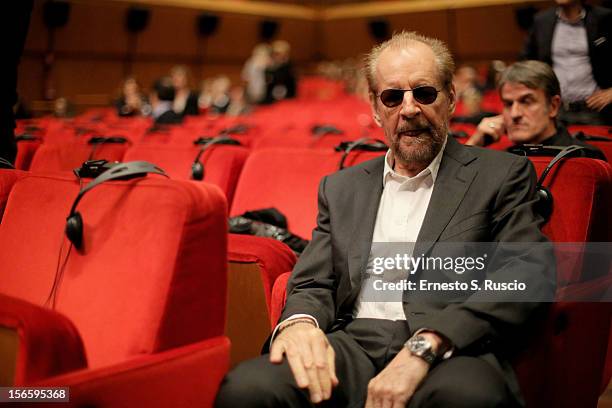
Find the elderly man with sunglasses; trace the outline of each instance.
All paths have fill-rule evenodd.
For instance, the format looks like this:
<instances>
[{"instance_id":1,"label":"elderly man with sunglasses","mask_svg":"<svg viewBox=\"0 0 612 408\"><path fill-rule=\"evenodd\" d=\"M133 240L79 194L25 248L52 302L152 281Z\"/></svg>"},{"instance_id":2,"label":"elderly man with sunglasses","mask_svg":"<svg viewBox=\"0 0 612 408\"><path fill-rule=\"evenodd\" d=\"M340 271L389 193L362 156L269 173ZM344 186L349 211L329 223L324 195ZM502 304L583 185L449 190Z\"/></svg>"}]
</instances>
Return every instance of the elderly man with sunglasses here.
<instances>
[{"instance_id":1,"label":"elderly man with sunglasses","mask_svg":"<svg viewBox=\"0 0 612 408\"><path fill-rule=\"evenodd\" d=\"M403 31L371 51L366 62L374 119L384 130L390 148L386 155L323 178L319 191L319 214L310 244L300 258L288 283L286 304L279 323L271 337L269 353L238 365L223 381L215 405L219 407L307 407L316 404L333 407L515 407L523 404L516 378L504 355L524 324L539 306L539 302L492 302L476 293L461 303L414 297L403 288L398 298L373 298L370 286L377 280L376 263L392 243L415 243L414 253L432 254L442 243L473 242L529 242L528 247L511 257L500 258L486 274L494 280L506 276L527 284L530 300L554 294L554 283L544 274L552 260L550 252L537 252L530 249L546 241L538 229L540 218L533 213L535 174L526 158L462 145L447 137L449 118L455 106L455 92L451 80L455 65L443 42ZM399 276L383 274L387 283L399 283Z\"/></svg>"}]
</instances>

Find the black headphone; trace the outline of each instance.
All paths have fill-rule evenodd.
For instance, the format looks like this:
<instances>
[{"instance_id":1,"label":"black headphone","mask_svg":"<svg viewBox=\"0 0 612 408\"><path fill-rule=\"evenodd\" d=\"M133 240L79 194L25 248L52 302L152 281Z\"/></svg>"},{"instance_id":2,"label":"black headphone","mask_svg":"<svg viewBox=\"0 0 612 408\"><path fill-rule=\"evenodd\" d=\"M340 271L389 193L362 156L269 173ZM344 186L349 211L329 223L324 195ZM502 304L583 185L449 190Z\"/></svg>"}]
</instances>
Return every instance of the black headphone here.
<instances>
[{"instance_id":1,"label":"black headphone","mask_svg":"<svg viewBox=\"0 0 612 408\"><path fill-rule=\"evenodd\" d=\"M319 137L324 136L330 134L335 135L339 135L344 134L344 132L333 125L329 124L318 124L311 127L311 134Z\"/></svg>"},{"instance_id":2,"label":"black headphone","mask_svg":"<svg viewBox=\"0 0 612 408\"><path fill-rule=\"evenodd\" d=\"M14 165L8 160L1 157L0 158L0 169L15 169Z\"/></svg>"},{"instance_id":3,"label":"black headphone","mask_svg":"<svg viewBox=\"0 0 612 408\"><path fill-rule=\"evenodd\" d=\"M335 148L336 151L340 151L345 150L340 161L338 170L344 169L344 164L346 159L351 151L355 150L370 151L385 151L389 148L382 140L374 138L369 138L365 137L350 143L343 142Z\"/></svg>"},{"instance_id":4,"label":"black headphone","mask_svg":"<svg viewBox=\"0 0 612 408\"><path fill-rule=\"evenodd\" d=\"M119 179L125 180L138 177L143 177L149 173L157 174L168 177L166 173L161 169L153 164L145 161L133 161L115 165L98 176L80 190L71 208L70 213L66 220L65 234L75 247L78 249L82 246L83 232L83 220L81 214L76 209L78 204L85 194L95 187L107 181Z\"/></svg>"},{"instance_id":5,"label":"black headphone","mask_svg":"<svg viewBox=\"0 0 612 408\"><path fill-rule=\"evenodd\" d=\"M549 173L556 164L564 158L577 152L581 152L586 150L584 147L576 145L572 145L564 148L556 155L546 167L537 181L536 190L537 203L536 206L536 211L545 218L546 222L549 220L553 210L553 196L549 189L543 185L546 178Z\"/></svg>"},{"instance_id":6,"label":"black headphone","mask_svg":"<svg viewBox=\"0 0 612 408\"><path fill-rule=\"evenodd\" d=\"M200 181L204 179L205 171L203 163L200 160L203 154L207 149L216 144L233 145L240 146L240 142L227 136L223 135L212 138L200 138L194 141L194 144L199 145L203 144L194 161L192 165L192 170L191 175L191 179Z\"/></svg>"}]
</instances>

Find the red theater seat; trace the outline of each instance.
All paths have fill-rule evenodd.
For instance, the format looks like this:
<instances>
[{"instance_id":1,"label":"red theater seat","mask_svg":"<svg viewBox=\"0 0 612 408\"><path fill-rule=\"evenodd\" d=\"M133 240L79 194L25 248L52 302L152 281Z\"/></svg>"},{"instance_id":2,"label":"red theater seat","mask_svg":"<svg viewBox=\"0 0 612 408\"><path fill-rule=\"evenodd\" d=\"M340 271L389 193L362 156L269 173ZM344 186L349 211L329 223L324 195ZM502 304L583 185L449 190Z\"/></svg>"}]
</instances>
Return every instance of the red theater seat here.
<instances>
[{"instance_id":1,"label":"red theater seat","mask_svg":"<svg viewBox=\"0 0 612 408\"><path fill-rule=\"evenodd\" d=\"M544 184L553 194L553 212L549 220L543 227L543 231L553 242L603 242L610 241L610 211L612 180L612 170L609 164L599 160L580 158L565 159L556 165L549 173ZM581 263L574 265L559 263L557 274L559 284L563 286L603 276L590 268L584 268ZM536 169L539 176L550 161L551 157L530 157ZM603 271L604 275L609 271Z\"/></svg>"},{"instance_id":2,"label":"red theater seat","mask_svg":"<svg viewBox=\"0 0 612 408\"><path fill-rule=\"evenodd\" d=\"M34 156L40 146L42 142L39 140L22 140L17 142L17 155L15 161L15 168L22 170L28 170L29 169Z\"/></svg>"},{"instance_id":3,"label":"red theater seat","mask_svg":"<svg viewBox=\"0 0 612 408\"><path fill-rule=\"evenodd\" d=\"M1 222L5 207L9 197L11 191L15 182L20 179L27 176L28 173L23 171L17 170L4 170L0 169L0 222Z\"/></svg>"},{"instance_id":4,"label":"red theater seat","mask_svg":"<svg viewBox=\"0 0 612 408\"><path fill-rule=\"evenodd\" d=\"M231 204L235 188L244 163L249 153L248 149L242 146L220 145L213 145L204 152L200 160L203 164L205 169L204 181L217 185L225 193L228 203ZM166 171L169 176L175 179L184 180L191 180L191 167L201 147L193 146L186 147L172 146L164 146L152 144L138 144L128 149L125 154L124 161L143 160L154 163Z\"/></svg>"},{"instance_id":5,"label":"red theater seat","mask_svg":"<svg viewBox=\"0 0 612 408\"><path fill-rule=\"evenodd\" d=\"M164 179L157 176L105 183L94 188L83 197L77 208L84 218L83 248L78 250L70 246L64 235L66 217L79 190L79 183L74 176L34 175L11 171L0 171L1 187L12 183L0 229L0 294L11 301L0 302L0 332L12 334L16 355L14 367L5 367L16 373L34 373L28 376L13 376L12 385L46 384L70 385L74 400L95 405L101 401L124 401L131 396L116 392L131 384L139 390L139 403L149 406L160 406L172 396L164 390L173 390L178 405L211 404L216 388L229 364L229 344L223 338L226 313L227 236L226 203L221 191L213 185ZM145 384L158 384L163 392L145 393ZM80 356L87 360L87 368L76 371ZM191 380L181 377L180 373L198 373L198 377ZM71 355L71 360L62 362L61 353ZM64 378L50 377L70 370ZM57 279L55 297L49 297ZM199 383L204 389L187 387Z\"/></svg>"},{"instance_id":6,"label":"red theater seat","mask_svg":"<svg viewBox=\"0 0 612 408\"><path fill-rule=\"evenodd\" d=\"M557 302L553 304L547 321L537 339L515 364L521 385L528 401L534 406L574 407L579 406L596 406L602 380L610 326L610 304L587 302L598 298L612 283L612 271L604 265L590 264L583 257L557 251ZM552 214L549 221L543 226L543 232L553 241L559 243L604 242L610 240L609 215L610 196L612 185L612 171L608 163L592 159L574 158L560 162L549 174L544 184L550 189L554 198ZM539 176L552 158L532 157L532 161ZM582 346L585 336L590 339L585 352L578 355L572 351Z\"/></svg>"},{"instance_id":7,"label":"red theater seat","mask_svg":"<svg viewBox=\"0 0 612 408\"><path fill-rule=\"evenodd\" d=\"M318 186L322 177L337 171L342 154L331 149L325 150L280 148L276 149L263 149L254 151L247 160L237 186L230 212L231 217L248 211L271 207L275 207L287 217L289 231L306 239L310 239L312 230L316 224ZM382 155L385 152L369 152L357 151L351 153L346 160L346 166L350 166Z\"/></svg>"},{"instance_id":8,"label":"red theater seat","mask_svg":"<svg viewBox=\"0 0 612 408\"><path fill-rule=\"evenodd\" d=\"M247 159L240 178L232 207L232 215L239 215L246 211L275 206L287 217L289 228L292 232L309 239L315 224L317 208L317 192L320 178L337 170L341 154L333 151L320 151L308 149L279 149L255 150ZM261 345L269 333L271 327L269 322L272 285L280 274L293 268L296 260L295 255L286 245L272 239L230 234L229 246L230 269L229 274L229 315L237 317L228 319L228 336L233 340L232 363L258 355ZM384 153L353 152L346 161L347 166L375 157Z\"/></svg>"},{"instance_id":9,"label":"red theater seat","mask_svg":"<svg viewBox=\"0 0 612 408\"><path fill-rule=\"evenodd\" d=\"M299 79L297 92L298 98L303 99L326 100L330 100L340 98L347 95L345 89L346 85L344 81L334 80L316 76L312 76Z\"/></svg>"},{"instance_id":10,"label":"red theater seat","mask_svg":"<svg viewBox=\"0 0 612 408\"><path fill-rule=\"evenodd\" d=\"M583 125L569 125L568 130L572 135L578 132L582 132L586 135L600 136L612 138L612 126L605 126Z\"/></svg>"},{"instance_id":11,"label":"red theater seat","mask_svg":"<svg viewBox=\"0 0 612 408\"><path fill-rule=\"evenodd\" d=\"M587 143L592 145L600 149L604 154L606 158L609 163L612 163L612 135L609 140L588 140Z\"/></svg>"},{"instance_id":12,"label":"red theater seat","mask_svg":"<svg viewBox=\"0 0 612 408\"><path fill-rule=\"evenodd\" d=\"M93 160L104 159L110 162L118 161L122 161L125 152L128 147L128 143L116 143L102 144L95 146L81 141L76 142L44 143L37 151L33 158L29 170L36 172L58 172L71 171L76 168L80 167L83 162L87 160Z\"/></svg>"},{"instance_id":13,"label":"red theater seat","mask_svg":"<svg viewBox=\"0 0 612 408\"><path fill-rule=\"evenodd\" d=\"M229 263L228 278L228 306L226 332L232 344L231 365L260 354L261 346L271 331L269 320L272 286L279 275L288 270L292 269L296 261L296 256L286 245L274 239L244 235L230 234L228 244L228 259Z\"/></svg>"}]
</instances>

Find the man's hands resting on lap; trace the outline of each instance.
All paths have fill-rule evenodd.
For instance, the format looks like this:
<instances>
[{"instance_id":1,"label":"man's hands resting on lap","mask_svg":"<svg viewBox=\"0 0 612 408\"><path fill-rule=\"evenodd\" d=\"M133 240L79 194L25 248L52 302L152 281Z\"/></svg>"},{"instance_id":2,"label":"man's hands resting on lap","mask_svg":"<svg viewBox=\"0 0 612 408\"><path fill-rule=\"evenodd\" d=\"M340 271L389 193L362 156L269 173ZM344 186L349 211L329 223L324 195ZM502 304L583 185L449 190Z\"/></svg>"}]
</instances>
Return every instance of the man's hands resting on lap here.
<instances>
[{"instance_id":1,"label":"man's hands resting on lap","mask_svg":"<svg viewBox=\"0 0 612 408\"><path fill-rule=\"evenodd\" d=\"M308 388L312 403L318 403L331 397L332 389L339 383L335 371L335 353L323 331L316 327L312 320L306 318L286 321L279 329L280 332L273 341L270 354L270 363L281 364L285 355L299 388ZM379 374L369 382L366 408L382 407L389 408L404 407L426 376L430 367L428 363L421 358L412 354L405 346ZM427 337L436 352L443 342L438 335L432 332L422 332L421 335Z\"/></svg>"},{"instance_id":2,"label":"man's hands resting on lap","mask_svg":"<svg viewBox=\"0 0 612 408\"><path fill-rule=\"evenodd\" d=\"M287 357L288 362L299 388L308 388L312 403L318 403L331 397L332 389L339 383L335 371L335 353L323 331L316 327L312 320L306 318L286 321L279 329L280 332L273 341L270 352L270 363L280 364L283 360L283 354Z\"/></svg>"},{"instance_id":3,"label":"man's hands resting on lap","mask_svg":"<svg viewBox=\"0 0 612 408\"><path fill-rule=\"evenodd\" d=\"M368 394L365 408L404 408L428 373L430 365L420 357L413 355L405 346L379 374L370 381L368 387ZM422 332L421 335L425 337L432 343L434 351L438 351L442 343L442 339L436 334L432 332Z\"/></svg>"}]
</instances>

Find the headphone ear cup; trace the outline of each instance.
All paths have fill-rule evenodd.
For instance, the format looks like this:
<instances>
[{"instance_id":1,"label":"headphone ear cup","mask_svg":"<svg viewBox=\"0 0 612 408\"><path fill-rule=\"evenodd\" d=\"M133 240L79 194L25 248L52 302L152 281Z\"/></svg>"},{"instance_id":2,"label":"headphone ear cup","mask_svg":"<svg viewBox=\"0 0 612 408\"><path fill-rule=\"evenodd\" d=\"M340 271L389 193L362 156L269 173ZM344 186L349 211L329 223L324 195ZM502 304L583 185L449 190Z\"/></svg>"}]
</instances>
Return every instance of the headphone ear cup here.
<instances>
[{"instance_id":1,"label":"headphone ear cup","mask_svg":"<svg viewBox=\"0 0 612 408\"><path fill-rule=\"evenodd\" d=\"M198 161L198 162L192 164L192 179L200 181L203 180L204 176L204 167L202 163Z\"/></svg>"},{"instance_id":2,"label":"headphone ear cup","mask_svg":"<svg viewBox=\"0 0 612 408\"><path fill-rule=\"evenodd\" d=\"M553 198L552 194L549 189L543 186L538 186L536 192L537 202L536 207L536 211L547 221L549 220L552 213L553 207Z\"/></svg>"},{"instance_id":3,"label":"headphone ear cup","mask_svg":"<svg viewBox=\"0 0 612 408\"><path fill-rule=\"evenodd\" d=\"M81 214L78 212L73 213L75 214L70 215L67 219L65 230L66 235L73 245L78 249L82 246L83 232L83 220Z\"/></svg>"}]
</instances>

